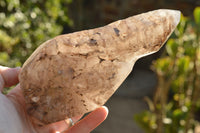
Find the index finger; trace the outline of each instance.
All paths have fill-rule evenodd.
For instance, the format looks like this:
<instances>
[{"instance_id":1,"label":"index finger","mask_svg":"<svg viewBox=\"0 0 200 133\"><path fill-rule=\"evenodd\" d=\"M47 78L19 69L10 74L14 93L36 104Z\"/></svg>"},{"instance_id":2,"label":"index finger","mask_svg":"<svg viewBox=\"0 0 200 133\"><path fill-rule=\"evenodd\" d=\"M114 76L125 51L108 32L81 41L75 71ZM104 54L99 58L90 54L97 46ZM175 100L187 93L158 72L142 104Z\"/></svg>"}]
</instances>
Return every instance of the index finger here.
<instances>
[{"instance_id":1,"label":"index finger","mask_svg":"<svg viewBox=\"0 0 200 133\"><path fill-rule=\"evenodd\" d=\"M0 66L0 91L2 91L4 87L9 87L18 83L19 82L18 77L18 73L19 75L20 68L16 67L18 68L11 68Z\"/></svg>"},{"instance_id":2,"label":"index finger","mask_svg":"<svg viewBox=\"0 0 200 133\"><path fill-rule=\"evenodd\" d=\"M88 115L73 126L65 132L63 133L88 133L90 132L105 120L108 114L108 110L107 107L103 106L95 110Z\"/></svg>"}]
</instances>

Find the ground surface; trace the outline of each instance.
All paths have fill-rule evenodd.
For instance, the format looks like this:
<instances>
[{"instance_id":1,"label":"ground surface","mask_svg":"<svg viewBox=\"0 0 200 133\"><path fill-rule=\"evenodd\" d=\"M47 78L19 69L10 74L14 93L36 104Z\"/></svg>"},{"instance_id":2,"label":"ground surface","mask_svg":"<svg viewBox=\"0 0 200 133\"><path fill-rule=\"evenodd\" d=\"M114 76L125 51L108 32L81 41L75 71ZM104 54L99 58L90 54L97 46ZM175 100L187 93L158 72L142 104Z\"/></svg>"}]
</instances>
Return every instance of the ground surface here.
<instances>
[{"instance_id":1,"label":"ground surface","mask_svg":"<svg viewBox=\"0 0 200 133\"><path fill-rule=\"evenodd\" d=\"M156 86L156 77L154 73L148 70L142 70L138 69L133 71L133 72L121 86L114 95L110 98L106 104L106 105L109 109L109 114L107 119L96 129L91 133L144 133L144 132L136 123L133 118L134 114L136 114L144 110L148 109L148 107L145 101L143 100L144 96L152 96L154 90Z\"/></svg>"},{"instance_id":2,"label":"ground surface","mask_svg":"<svg viewBox=\"0 0 200 133\"><path fill-rule=\"evenodd\" d=\"M143 132L137 124L135 123L133 118L134 114L138 113L143 110L146 109L147 109L147 104L146 106L145 102L140 99L124 98L117 96L113 96L108 102L106 105L109 109L109 113L108 117L105 122L96 129L93 133L143 133Z\"/></svg>"}]
</instances>

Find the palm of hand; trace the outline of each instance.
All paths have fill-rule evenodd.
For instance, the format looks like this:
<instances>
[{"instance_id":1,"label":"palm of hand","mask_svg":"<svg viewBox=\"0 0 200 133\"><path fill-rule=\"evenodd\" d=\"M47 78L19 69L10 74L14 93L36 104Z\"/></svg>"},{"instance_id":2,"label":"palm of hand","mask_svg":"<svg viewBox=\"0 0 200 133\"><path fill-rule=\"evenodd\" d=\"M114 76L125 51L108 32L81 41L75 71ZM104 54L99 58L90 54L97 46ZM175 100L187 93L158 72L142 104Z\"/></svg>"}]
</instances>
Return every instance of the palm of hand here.
<instances>
[{"instance_id":1,"label":"palm of hand","mask_svg":"<svg viewBox=\"0 0 200 133\"><path fill-rule=\"evenodd\" d=\"M108 113L107 109L105 107L101 107L97 109L91 113L83 119L78 122L77 121L82 117L80 116L72 118L73 122L77 122L73 127L69 128L69 125L65 120L61 121L51 124L43 126L42 127L32 123L31 120L30 116L26 113L25 107L25 103L20 86L18 85L13 89L6 95L3 95L1 92L2 91L4 87L8 87L14 85L18 83L18 80L19 68L9 68L0 66L0 125L1 125L0 130L1 133L36 133L34 132L43 133L56 133L60 132L69 133L87 133L91 131L95 128L102 122L105 120Z\"/></svg>"}]
</instances>

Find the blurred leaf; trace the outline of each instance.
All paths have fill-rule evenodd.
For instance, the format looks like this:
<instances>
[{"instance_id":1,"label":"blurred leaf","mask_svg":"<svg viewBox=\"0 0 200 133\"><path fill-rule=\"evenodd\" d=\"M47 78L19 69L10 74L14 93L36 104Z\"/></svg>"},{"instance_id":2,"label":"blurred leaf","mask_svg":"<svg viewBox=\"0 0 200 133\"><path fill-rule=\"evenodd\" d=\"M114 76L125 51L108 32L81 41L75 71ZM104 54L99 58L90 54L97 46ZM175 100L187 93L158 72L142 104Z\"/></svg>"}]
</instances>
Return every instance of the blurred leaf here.
<instances>
[{"instance_id":1,"label":"blurred leaf","mask_svg":"<svg viewBox=\"0 0 200 133\"><path fill-rule=\"evenodd\" d=\"M9 59L9 55L5 52L0 52L0 63L7 62Z\"/></svg>"},{"instance_id":2,"label":"blurred leaf","mask_svg":"<svg viewBox=\"0 0 200 133\"><path fill-rule=\"evenodd\" d=\"M177 118L183 118L184 114L184 112L180 109L175 109L173 112L173 116Z\"/></svg>"},{"instance_id":3,"label":"blurred leaf","mask_svg":"<svg viewBox=\"0 0 200 133\"><path fill-rule=\"evenodd\" d=\"M12 48L12 46L16 44L17 42L18 44L18 40L19 41L17 37L15 38L10 37L7 33L1 30L0 31L0 47L3 51L4 50L8 52L11 52Z\"/></svg>"},{"instance_id":4,"label":"blurred leaf","mask_svg":"<svg viewBox=\"0 0 200 133\"><path fill-rule=\"evenodd\" d=\"M172 65L173 62L171 58L167 57L165 58L158 59L155 63L154 61L153 65L154 67L156 72L158 73L156 74L163 75L169 76L171 73L170 72Z\"/></svg>"},{"instance_id":5,"label":"blurred leaf","mask_svg":"<svg viewBox=\"0 0 200 133\"><path fill-rule=\"evenodd\" d=\"M175 28L175 32L176 36L180 36L179 37L183 36L183 35L185 31L187 26L188 18L186 17L182 14L181 13L181 18L179 23L176 29Z\"/></svg>"},{"instance_id":6,"label":"blurred leaf","mask_svg":"<svg viewBox=\"0 0 200 133\"><path fill-rule=\"evenodd\" d=\"M148 111L143 111L142 113L134 115L134 120L148 133L153 133L157 127L156 122L156 115Z\"/></svg>"},{"instance_id":7,"label":"blurred leaf","mask_svg":"<svg viewBox=\"0 0 200 133\"><path fill-rule=\"evenodd\" d=\"M196 53L196 47L192 46L191 42L190 44L188 44L184 45L185 55L190 56L191 58L195 58L194 57Z\"/></svg>"},{"instance_id":8,"label":"blurred leaf","mask_svg":"<svg viewBox=\"0 0 200 133\"><path fill-rule=\"evenodd\" d=\"M166 49L168 54L173 57L177 57L176 56L178 49L178 45L175 41L174 39L169 39L167 42Z\"/></svg>"},{"instance_id":9,"label":"blurred leaf","mask_svg":"<svg viewBox=\"0 0 200 133\"><path fill-rule=\"evenodd\" d=\"M188 70L189 72L190 61L190 57L189 56L185 56L183 57L182 57L177 60L178 72L179 75L183 74L183 75L187 74Z\"/></svg>"},{"instance_id":10,"label":"blurred leaf","mask_svg":"<svg viewBox=\"0 0 200 133\"><path fill-rule=\"evenodd\" d=\"M200 7L196 7L193 13L196 24L199 26L200 29Z\"/></svg>"}]
</instances>

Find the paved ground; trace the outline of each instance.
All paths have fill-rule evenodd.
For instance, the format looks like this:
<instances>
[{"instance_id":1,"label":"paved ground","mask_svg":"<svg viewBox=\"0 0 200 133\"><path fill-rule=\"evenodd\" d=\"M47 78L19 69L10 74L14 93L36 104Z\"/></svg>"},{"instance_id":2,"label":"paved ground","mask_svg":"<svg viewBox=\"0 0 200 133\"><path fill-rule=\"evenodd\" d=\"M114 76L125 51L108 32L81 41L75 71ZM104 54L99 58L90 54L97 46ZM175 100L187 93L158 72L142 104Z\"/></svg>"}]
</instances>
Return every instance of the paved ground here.
<instances>
[{"instance_id":1,"label":"paved ground","mask_svg":"<svg viewBox=\"0 0 200 133\"><path fill-rule=\"evenodd\" d=\"M106 105L109 109L109 113L108 117L105 122L96 129L93 133L143 133L143 132L134 121L133 117L135 113L136 114L145 109L147 109L147 105L140 99L134 99L121 97L117 96L113 96L107 103Z\"/></svg>"},{"instance_id":2,"label":"paved ground","mask_svg":"<svg viewBox=\"0 0 200 133\"><path fill-rule=\"evenodd\" d=\"M144 133L140 127L136 124L133 118L134 114L138 113L148 108L147 104L143 101L144 96L150 96L152 95L156 85L156 76L151 71L145 70L135 70L121 86L115 94L110 98L106 104L106 105L109 109L109 113L108 117L105 121L105 122L101 124L98 128L93 131L92 133Z\"/></svg>"}]
</instances>

